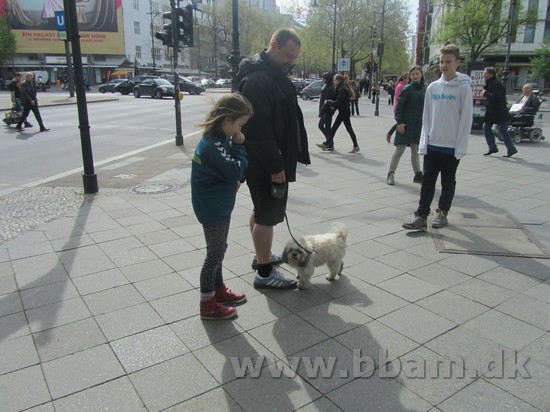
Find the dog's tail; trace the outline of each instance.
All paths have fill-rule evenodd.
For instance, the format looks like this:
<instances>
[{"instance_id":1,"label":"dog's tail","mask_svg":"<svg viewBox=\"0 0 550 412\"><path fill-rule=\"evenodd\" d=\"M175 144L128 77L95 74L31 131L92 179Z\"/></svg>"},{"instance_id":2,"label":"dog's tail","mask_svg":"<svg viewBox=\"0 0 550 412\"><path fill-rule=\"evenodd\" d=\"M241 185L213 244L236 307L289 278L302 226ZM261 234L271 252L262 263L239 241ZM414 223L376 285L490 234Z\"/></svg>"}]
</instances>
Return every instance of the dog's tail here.
<instances>
[{"instance_id":1,"label":"dog's tail","mask_svg":"<svg viewBox=\"0 0 550 412\"><path fill-rule=\"evenodd\" d=\"M347 227L342 223L337 222L339 223L334 223L332 226L332 231L337 234L340 239L345 243L347 238Z\"/></svg>"}]
</instances>

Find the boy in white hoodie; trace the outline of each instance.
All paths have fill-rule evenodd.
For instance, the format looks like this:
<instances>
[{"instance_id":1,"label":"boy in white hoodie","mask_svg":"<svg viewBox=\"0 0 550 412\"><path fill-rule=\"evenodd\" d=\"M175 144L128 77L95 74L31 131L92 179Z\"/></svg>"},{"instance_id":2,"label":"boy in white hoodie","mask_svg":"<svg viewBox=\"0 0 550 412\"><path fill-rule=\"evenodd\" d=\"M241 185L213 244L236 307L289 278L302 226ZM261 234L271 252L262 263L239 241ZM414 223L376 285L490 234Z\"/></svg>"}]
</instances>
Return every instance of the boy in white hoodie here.
<instances>
[{"instance_id":1,"label":"boy in white hoodie","mask_svg":"<svg viewBox=\"0 0 550 412\"><path fill-rule=\"evenodd\" d=\"M473 103L471 86L469 77L456 71L460 63L460 54L459 49L456 45L450 44L441 49L439 66L442 74L440 78L428 86L425 96L423 114L423 124L419 146L419 154L424 155L424 178L421 189L419 205L413 219L410 223L404 223L402 227L409 230L427 230L427 219L435 192L435 188L438 176L441 172L441 193L435 217L432 222L432 227L439 228L447 225L447 214L451 206L455 191L456 182L455 178L460 159L466 155L468 142L473 118Z\"/></svg>"}]
</instances>

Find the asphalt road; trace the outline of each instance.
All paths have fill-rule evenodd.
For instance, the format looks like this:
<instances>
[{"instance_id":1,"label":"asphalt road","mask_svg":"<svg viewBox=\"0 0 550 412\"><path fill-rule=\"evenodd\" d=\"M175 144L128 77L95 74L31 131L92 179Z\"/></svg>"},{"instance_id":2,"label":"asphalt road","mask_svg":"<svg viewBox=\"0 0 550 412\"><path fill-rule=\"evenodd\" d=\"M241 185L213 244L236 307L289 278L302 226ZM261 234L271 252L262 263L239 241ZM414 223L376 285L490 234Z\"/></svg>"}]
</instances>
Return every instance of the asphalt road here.
<instances>
[{"instance_id":1,"label":"asphalt road","mask_svg":"<svg viewBox=\"0 0 550 412\"><path fill-rule=\"evenodd\" d=\"M24 187L34 186L40 181L78 169L82 170L83 165L77 106L72 104L60 106L42 107L41 112L45 125L50 128L50 132L40 133L32 112L29 118L34 127L19 133L14 127L2 127L3 137L0 141L0 150L3 159L0 163L0 194L6 194ZM175 115L173 99L165 98L161 100L146 98L137 99L132 96L120 96L119 100L100 102L87 105L94 162L98 164L107 162L111 159L124 156L170 140L175 140ZM210 106L210 98L217 96L216 95L185 96L181 104L182 120L182 132L184 136L197 132L195 125L204 119L205 114Z\"/></svg>"}]
</instances>

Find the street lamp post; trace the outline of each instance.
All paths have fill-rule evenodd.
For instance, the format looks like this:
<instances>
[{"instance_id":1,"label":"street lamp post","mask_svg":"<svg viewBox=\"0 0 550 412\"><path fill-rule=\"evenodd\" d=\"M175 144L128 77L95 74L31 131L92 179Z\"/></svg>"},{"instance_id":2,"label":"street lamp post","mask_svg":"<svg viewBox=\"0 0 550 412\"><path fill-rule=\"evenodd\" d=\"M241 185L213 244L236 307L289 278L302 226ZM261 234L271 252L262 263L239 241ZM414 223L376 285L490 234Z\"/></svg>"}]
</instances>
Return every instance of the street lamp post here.
<instances>
[{"instance_id":1,"label":"street lamp post","mask_svg":"<svg viewBox=\"0 0 550 412\"><path fill-rule=\"evenodd\" d=\"M510 27L507 36L507 49L505 59L505 66L503 70L501 79L507 91L508 91L509 68L510 54L512 38L512 34L513 26L515 22L515 14L516 0L511 0L510 5L509 21Z\"/></svg>"},{"instance_id":2,"label":"street lamp post","mask_svg":"<svg viewBox=\"0 0 550 412\"><path fill-rule=\"evenodd\" d=\"M151 39L152 49L151 47L152 53L153 71L153 75L157 74L156 73L156 64L155 51L154 32L153 9L152 4L152 0L150 0L150 12L147 14L150 14L150 25Z\"/></svg>"},{"instance_id":3,"label":"street lamp post","mask_svg":"<svg viewBox=\"0 0 550 412\"><path fill-rule=\"evenodd\" d=\"M378 48L377 53L379 58L378 67L378 87L379 87L377 95L376 94L375 116L379 116L379 100L381 89L382 80L383 80L382 62L384 43L384 26L385 4L385 0L383 0L382 7L381 22L380 41L378 44Z\"/></svg>"},{"instance_id":4,"label":"street lamp post","mask_svg":"<svg viewBox=\"0 0 550 412\"><path fill-rule=\"evenodd\" d=\"M231 64L230 74L232 78L232 91L234 92L238 90L238 86L237 73L239 68L239 64L242 58L239 48L240 48L239 42L238 7L238 0L232 0L232 46L231 55L228 59Z\"/></svg>"}]
</instances>

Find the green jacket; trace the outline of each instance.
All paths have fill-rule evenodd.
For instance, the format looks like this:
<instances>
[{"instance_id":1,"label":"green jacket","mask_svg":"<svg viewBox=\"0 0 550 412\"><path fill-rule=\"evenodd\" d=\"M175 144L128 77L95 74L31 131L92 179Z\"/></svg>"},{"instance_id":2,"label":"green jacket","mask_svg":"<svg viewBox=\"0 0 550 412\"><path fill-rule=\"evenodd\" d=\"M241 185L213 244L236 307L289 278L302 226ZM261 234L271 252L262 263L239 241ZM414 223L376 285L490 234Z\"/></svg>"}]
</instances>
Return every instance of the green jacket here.
<instances>
[{"instance_id":1,"label":"green jacket","mask_svg":"<svg viewBox=\"0 0 550 412\"><path fill-rule=\"evenodd\" d=\"M405 134L397 132L394 142L395 145L419 144L422 125L422 121L424 101L426 86L419 83L412 82L403 88L396 107L394 118L398 124L405 123Z\"/></svg>"}]
</instances>

